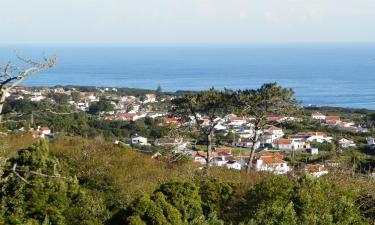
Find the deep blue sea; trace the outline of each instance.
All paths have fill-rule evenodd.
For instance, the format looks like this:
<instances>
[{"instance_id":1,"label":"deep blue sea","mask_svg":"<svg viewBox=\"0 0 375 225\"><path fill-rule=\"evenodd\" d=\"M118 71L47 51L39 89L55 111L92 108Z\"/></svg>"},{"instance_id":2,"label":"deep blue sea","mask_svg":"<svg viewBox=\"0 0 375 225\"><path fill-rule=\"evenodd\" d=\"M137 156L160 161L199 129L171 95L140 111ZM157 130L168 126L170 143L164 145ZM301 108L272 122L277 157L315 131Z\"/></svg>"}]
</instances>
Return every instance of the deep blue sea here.
<instances>
[{"instance_id":1,"label":"deep blue sea","mask_svg":"<svg viewBox=\"0 0 375 225\"><path fill-rule=\"evenodd\" d=\"M277 82L283 86L293 88L298 99L302 101L304 105L325 105L375 109L375 44L298 44L292 45L201 46L122 46L77 46L72 45L38 46L15 45L11 46L0 46L0 62L6 62L10 59L14 60L13 49L17 49L24 55L37 59L42 57L43 53L57 55L58 63L56 67L41 74L36 75L25 81L24 85L52 86L57 85L87 85L144 88L154 89L160 84L164 91L207 89L211 87L236 89L255 88L266 82Z\"/></svg>"}]
</instances>

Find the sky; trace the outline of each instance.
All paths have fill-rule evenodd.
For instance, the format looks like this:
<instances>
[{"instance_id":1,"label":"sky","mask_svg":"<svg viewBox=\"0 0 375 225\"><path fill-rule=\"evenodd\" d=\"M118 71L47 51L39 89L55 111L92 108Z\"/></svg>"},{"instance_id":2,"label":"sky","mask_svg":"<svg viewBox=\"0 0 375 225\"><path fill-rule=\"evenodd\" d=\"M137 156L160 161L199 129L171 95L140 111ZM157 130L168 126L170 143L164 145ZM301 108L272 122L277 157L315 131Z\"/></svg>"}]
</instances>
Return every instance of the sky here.
<instances>
[{"instance_id":1,"label":"sky","mask_svg":"<svg viewBox=\"0 0 375 225\"><path fill-rule=\"evenodd\" d=\"M171 44L211 43L216 44L273 43L320 42L339 43L343 42L366 43L375 41L375 0L0 0L0 44L19 43L30 44Z\"/></svg>"}]
</instances>

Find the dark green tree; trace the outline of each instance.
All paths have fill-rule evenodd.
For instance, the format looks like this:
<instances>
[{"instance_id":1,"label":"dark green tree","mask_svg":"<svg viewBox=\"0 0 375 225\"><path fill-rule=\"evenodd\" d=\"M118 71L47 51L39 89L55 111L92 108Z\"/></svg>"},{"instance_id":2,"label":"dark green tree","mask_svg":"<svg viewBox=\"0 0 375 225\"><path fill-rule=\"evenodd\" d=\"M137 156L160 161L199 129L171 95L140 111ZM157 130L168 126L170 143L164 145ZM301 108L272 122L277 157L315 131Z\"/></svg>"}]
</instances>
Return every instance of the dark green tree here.
<instances>
[{"instance_id":1,"label":"dark green tree","mask_svg":"<svg viewBox=\"0 0 375 225\"><path fill-rule=\"evenodd\" d=\"M53 99L57 104L67 104L70 99L70 96L66 94L62 93L53 93L49 94L49 97Z\"/></svg>"},{"instance_id":2,"label":"dark green tree","mask_svg":"<svg viewBox=\"0 0 375 225\"><path fill-rule=\"evenodd\" d=\"M240 212L234 214L234 220L238 220L250 224L260 224L275 225L279 224L288 225L297 224L297 219L292 200L293 189L294 185L287 177L274 177L269 180L264 181L258 184L247 193L245 194L243 202L240 202L238 207L235 207L234 210Z\"/></svg>"},{"instance_id":3,"label":"dark green tree","mask_svg":"<svg viewBox=\"0 0 375 225\"><path fill-rule=\"evenodd\" d=\"M360 213L354 203L354 196L352 192L331 182L328 182L321 179L316 179L307 176L302 178L300 180L295 188L293 200L295 204L295 208L299 218L299 224L368 224L360 218Z\"/></svg>"},{"instance_id":4,"label":"dark green tree","mask_svg":"<svg viewBox=\"0 0 375 225\"><path fill-rule=\"evenodd\" d=\"M208 216L211 214L216 214L220 216L226 213L228 203L234 193L236 185L224 181L215 179L210 180L205 180L201 181L199 185L200 195L202 200L202 204L204 215Z\"/></svg>"},{"instance_id":5,"label":"dark green tree","mask_svg":"<svg viewBox=\"0 0 375 225\"><path fill-rule=\"evenodd\" d=\"M103 100L99 100L98 102L94 102L89 108L89 113L92 114L97 114L101 112L110 111L111 111L115 108L114 107L110 102L111 101Z\"/></svg>"},{"instance_id":6,"label":"dark green tree","mask_svg":"<svg viewBox=\"0 0 375 225\"><path fill-rule=\"evenodd\" d=\"M47 145L44 141L40 141L29 148L19 150L17 156L8 160L4 166L3 173L0 183L1 193L0 191L1 209L0 214L5 224L99 224L98 220L91 212L89 202L82 198L85 192L81 192L77 179L60 174L58 161L49 156L49 150ZM79 217L87 223L80 223L72 221L65 217L69 213L71 215L79 215L83 207L87 212Z\"/></svg>"},{"instance_id":7,"label":"dark green tree","mask_svg":"<svg viewBox=\"0 0 375 225\"><path fill-rule=\"evenodd\" d=\"M218 224L219 225L223 224L221 220L217 217L215 213L211 213L206 216L203 214L202 205L202 200L199 194L199 188L194 183L188 182L181 182L175 181L164 184L150 196L146 195L135 201L126 211L125 216L126 224L130 224L134 225L139 224L181 225L189 224L204 225Z\"/></svg>"}]
</instances>

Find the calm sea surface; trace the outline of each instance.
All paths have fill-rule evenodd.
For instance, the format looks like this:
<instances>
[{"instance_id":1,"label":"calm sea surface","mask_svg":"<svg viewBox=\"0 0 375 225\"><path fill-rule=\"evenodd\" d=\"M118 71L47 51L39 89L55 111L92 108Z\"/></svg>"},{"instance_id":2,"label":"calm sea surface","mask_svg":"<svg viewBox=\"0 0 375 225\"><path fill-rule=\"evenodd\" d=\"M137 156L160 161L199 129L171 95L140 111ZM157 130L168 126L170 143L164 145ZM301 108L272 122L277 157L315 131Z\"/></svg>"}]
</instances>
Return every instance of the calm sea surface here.
<instances>
[{"instance_id":1,"label":"calm sea surface","mask_svg":"<svg viewBox=\"0 0 375 225\"><path fill-rule=\"evenodd\" d=\"M73 84L78 85L86 85L145 88L155 89L159 84L165 91L186 90L199 90L213 87L238 89L258 87L265 82L277 82L286 87L294 88L298 99L302 101L304 105L313 104L375 109L375 44L358 44L344 45L315 44L309 45L234 46L210 47L204 46L182 47L149 47L83 46L0 46L0 63L4 63L13 58L13 48L18 50L24 55L39 59L44 53L58 55L58 66L44 73L36 75L25 81L24 85L38 85L48 86Z\"/></svg>"}]
</instances>

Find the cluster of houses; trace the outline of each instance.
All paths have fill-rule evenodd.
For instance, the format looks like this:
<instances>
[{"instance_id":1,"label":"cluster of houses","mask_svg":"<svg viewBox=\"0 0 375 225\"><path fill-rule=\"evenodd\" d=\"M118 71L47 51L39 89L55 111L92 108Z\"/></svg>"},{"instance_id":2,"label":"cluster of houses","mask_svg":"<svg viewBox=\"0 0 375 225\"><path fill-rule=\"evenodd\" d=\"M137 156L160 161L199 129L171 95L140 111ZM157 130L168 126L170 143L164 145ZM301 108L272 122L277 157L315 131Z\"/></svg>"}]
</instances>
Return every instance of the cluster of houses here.
<instances>
[{"instance_id":1,"label":"cluster of houses","mask_svg":"<svg viewBox=\"0 0 375 225\"><path fill-rule=\"evenodd\" d=\"M66 102L77 108L77 110L88 111L90 106L95 102L99 102L102 97L105 97L114 106L114 110L110 112L103 112L105 120L130 120L134 121L146 117L150 117L152 118L164 116L166 114L162 112L156 112L148 110L147 107L142 107L148 103L154 103L158 101L156 96L153 92L140 97L130 96L123 96L115 94L118 90L115 88L98 88L93 92L81 91L73 87L65 88L67 87L45 88L32 88L21 86L17 86L12 89L7 97L11 96L15 99L28 99L34 102L39 102L43 100L48 100L53 101L53 99L48 97L49 95L54 93L59 94L65 94L71 98ZM76 97L72 98L74 94Z\"/></svg>"},{"instance_id":2,"label":"cluster of houses","mask_svg":"<svg viewBox=\"0 0 375 225\"><path fill-rule=\"evenodd\" d=\"M250 162L254 168L260 171L267 171L279 174L286 174L292 170L285 159L283 154L296 151L306 151L313 155L318 154L318 148L312 148L311 143L331 143L335 142L342 148L356 147L354 141L347 138L335 139L329 136L324 132L317 131L303 132L286 135L282 128L270 124L276 124L288 121L302 122L302 119L293 117L286 117L275 115L269 115L266 118L270 125L255 134L252 122L253 118L240 116L234 114L230 114L222 118L217 118L214 132L223 134L234 133L236 138L232 142L230 147L218 147L209 156L211 166L217 166L240 170L247 166L249 157L248 154L232 155L232 147L243 148L250 148L255 147L257 153L253 162ZM38 102L47 99L50 93L66 94L71 97L68 103L74 106L79 110L88 111L91 104L100 101L100 98L104 96L113 106L114 110L110 112L103 112L103 120L135 121L144 118L155 118L159 117L164 118L165 124L174 124L178 126L182 124L181 120L177 116L170 115L166 112L150 110L149 103L155 103L159 101L156 95L152 93L146 94L141 97L119 95L116 88L106 88L98 89L94 92L88 92L80 91L74 88L48 88L32 89L25 87L15 87L10 93L14 98L19 99L28 98L32 101ZM180 138L165 137L154 140L149 144L147 137L142 137L138 135L134 135L124 143L131 145L168 147L173 148L175 152L181 153L189 156L195 162L202 165L206 164L207 152L192 150L190 143ZM329 115L325 115L319 112L311 114L311 119L319 121L326 126L346 129L357 132L367 132L367 130L359 126L356 126L354 122L342 120L339 116ZM324 165L318 164L306 165L306 171L314 176L319 177L329 172ZM44 127L40 127L31 131L34 137L41 138L52 135L51 129ZM368 146L375 149L375 138L370 137L366 139ZM203 126L209 124L209 119L204 116L199 116ZM256 134L260 139L254 143L252 139Z\"/></svg>"},{"instance_id":3,"label":"cluster of houses","mask_svg":"<svg viewBox=\"0 0 375 225\"><path fill-rule=\"evenodd\" d=\"M365 128L360 127L362 126L355 126L357 125L353 122L351 121L344 121L339 117L341 116L329 115L325 115L319 112L314 112L316 113L312 113L311 117L312 119L321 121L321 123L328 126L341 128L356 132L363 132L365 133L369 131Z\"/></svg>"},{"instance_id":4,"label":"cluster of houses","mask_svg":"<svg viewBox=\"0 0 375 225\"><path fill-rule=\"evenodd\" d=\"M292 169L284 159L284 154L280 151L262 151L264 152L257 153L253 161L250 162L252 167L258 171L271 172L279 175L286 174L292 171ZM221 147L214 150L210 156L210 165L213 166L225 167L229 169L241 170L247 167L249 158L249 155L245 155L233 156L231 152L231 148L227 147ZM319 177L323 175L328 174L328 169L322 164L309 164L305 166L305 171L315 177ZM192 151L191 156L194 162L202 165L206 164L207 156L207 152L201 151Z\"/></svg>"},{"instance_id":5,"label":"cluster of houses","mask_svg":"<svg viewBox=\"0 0 375 225\"><path fill-rule=\"evenodd\" d=\"M262 131L258 131L259 141L255 143L257 151L254 161L251 162L253 167L260 171L266 171L273 172L277 174L285 174L293 170L284 159L284 153L288 153L296 151L305 151L313 155L319 154L318 149L311 146L312 143L336 143L342 148L356 147L354 141L347 138L334 139L324 132L318 131L302 132L286 135L282 128L272 125L265 127ZM216 120L215 132L227 134L230 132L234 133L237 137L232 143L232 147L221 147L216 149L209 155L210 161L210 165L235 169L243 169L248 165L249 154L233 155L231 148L252 148L254 144L252 140L254 133L252 122L252 118L245 118L234 114L230 114L222 118ZM176 152L182 153L188 155L194 162L205 166L208 152L192 150L191 143L187 142L182 139L168 137L157 139L152 143L148 143L146 138L135 135L127 143L132 144L160 146L166 147L167 146L174 148ZM331 126L341 124L347 126L343 124L352 124L354 127L354 123L341 121L340 117L334 116L325 116L320 113L315 113L312 117L323 122L327 125ZM306 171L312 175L318 177L328 173L327 168L322 164L315 164L311 165L306 165ZM299 118L288 117L288 118L273 115L266 118L272 124L276 124L273 122L282 122L287 120L300 121ZM161 114L165 118L164 123L181 125L181 120L176 116ZM369 146L375 147L375 138L367 138ZM208 125L209 121L206 117L200 116L203 125Z\"/></svg>"}]
</instances>

